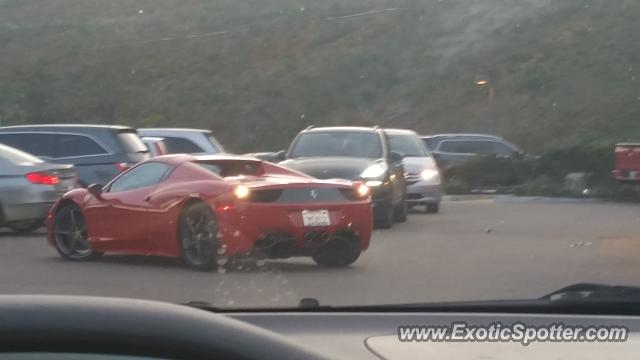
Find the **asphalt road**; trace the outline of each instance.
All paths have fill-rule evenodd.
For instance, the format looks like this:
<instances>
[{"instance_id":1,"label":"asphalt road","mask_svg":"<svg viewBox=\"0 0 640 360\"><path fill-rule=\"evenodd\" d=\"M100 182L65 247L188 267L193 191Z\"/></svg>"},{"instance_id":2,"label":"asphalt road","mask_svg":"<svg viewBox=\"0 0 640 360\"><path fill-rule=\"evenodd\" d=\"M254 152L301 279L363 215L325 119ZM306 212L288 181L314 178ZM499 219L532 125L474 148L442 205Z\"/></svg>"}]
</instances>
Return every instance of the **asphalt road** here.
<instances>
[{"instance_id":1,"label":"asphalt road","mask_svg":"<svg viewBox=\"0 0 640 360\"><path fill-rule=\"evenodd\" d=\"M314 297L324 304L343 305L524 298L537 297L556 289L577 282L591 282L640 285L640 205L573 200L522 199L499 197L490 199L465 199L443 203L442 212L435 215L413 214L407 223L397 225L393 229L376 231L370 249L349 269L327 269L318 267L310 260L301 258L261 262L248 261L231 268L207 273L188 270L176 259L111 255L89 263L74 263L62 260L46 242L43 233L23 237L0 231L0 294L69 294L134 297L179 302L206 301L216 306L245 307L271 307L296 306L300 298Z\"/></svg>"}]
</instances>

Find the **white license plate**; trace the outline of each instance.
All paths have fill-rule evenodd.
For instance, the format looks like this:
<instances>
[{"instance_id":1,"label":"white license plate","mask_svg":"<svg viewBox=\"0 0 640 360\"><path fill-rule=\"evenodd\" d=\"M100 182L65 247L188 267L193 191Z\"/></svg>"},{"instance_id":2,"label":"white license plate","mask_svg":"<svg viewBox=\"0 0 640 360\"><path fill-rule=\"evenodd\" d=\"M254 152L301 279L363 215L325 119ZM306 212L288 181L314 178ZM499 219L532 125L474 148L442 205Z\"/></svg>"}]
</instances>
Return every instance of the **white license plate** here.
<instances>
[{"instance_id":1,"label":"white license plate","mask_svg":"<svg viewBox=\"0 0 640 360\"><path fill-rule=\"evenodd\" d=\"M329 226L330 222L329 211L327 210L313 210L315 211L307 210L303 210L302 213L303 225L306 227Z\"/></svg>"}]
</instances>

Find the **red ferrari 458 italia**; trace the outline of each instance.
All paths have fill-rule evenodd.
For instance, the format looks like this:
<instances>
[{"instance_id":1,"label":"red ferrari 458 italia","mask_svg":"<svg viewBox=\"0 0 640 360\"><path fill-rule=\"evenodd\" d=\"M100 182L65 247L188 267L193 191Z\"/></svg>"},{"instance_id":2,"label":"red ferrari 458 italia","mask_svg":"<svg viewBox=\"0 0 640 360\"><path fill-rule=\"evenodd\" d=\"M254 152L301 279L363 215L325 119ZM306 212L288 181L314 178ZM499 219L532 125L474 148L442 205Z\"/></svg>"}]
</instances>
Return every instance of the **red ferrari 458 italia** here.
<instances>
[{"instance_id":1,"label":"red ferrari 458 italia","mask_svg":"<svg viewBox=\"0 0 640 360\"><path fill-rule=\"evenodd\" d=\"M286 258L294 256L310 256L321 266L347 266L353 263L369 245L372 229L372 207L368 189L364 184L342 180L319 180L293 170L270 163L247 157L170 155L147 160L124 172L105 186L95 185L67 192L51 209L47 219L48 240L65 259L87 260L107 252L181 257L188 266L197 269L209 269L216 266L218 256L231 257L242 255L252 255L270 258Z\"/></svg>"}]
</instances>

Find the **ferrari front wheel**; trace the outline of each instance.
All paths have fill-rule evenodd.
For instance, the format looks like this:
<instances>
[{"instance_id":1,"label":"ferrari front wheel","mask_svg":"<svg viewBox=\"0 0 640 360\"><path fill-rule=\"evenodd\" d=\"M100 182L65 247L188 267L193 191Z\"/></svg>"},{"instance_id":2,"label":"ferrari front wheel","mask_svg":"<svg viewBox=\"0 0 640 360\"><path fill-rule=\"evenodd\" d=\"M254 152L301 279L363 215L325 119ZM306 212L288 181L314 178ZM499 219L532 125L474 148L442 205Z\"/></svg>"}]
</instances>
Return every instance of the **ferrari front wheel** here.
<instances>
[{"instance_id":1,"label":"ferrari front wheel","mask_svg":"<svg viewBox=\"0 0 640 360\"><path fill-rule=\"evenodd\" d=\"M63 258L78 261L91 259L103 254L93 251L89 245L87 224L80 208L75 205L66 205L56 212L54 227L54 241L56 249Z\"/></svg>"},{"instance_id":2,"label":"ferrari front wheel","mask_svg":"<svg viewBox=\"0 0 640 360\"><path fill-rule=\"evenodd\" d=\"M209 270L213 268L217 265L217 254L218 246L217 235L218 229L214 214L208 205L202 202L197 202L189 205L184 209L181 215L179 225L179 237L181 248L182 259L188 267L197 270Z\"/></svg>"}]
</instances>

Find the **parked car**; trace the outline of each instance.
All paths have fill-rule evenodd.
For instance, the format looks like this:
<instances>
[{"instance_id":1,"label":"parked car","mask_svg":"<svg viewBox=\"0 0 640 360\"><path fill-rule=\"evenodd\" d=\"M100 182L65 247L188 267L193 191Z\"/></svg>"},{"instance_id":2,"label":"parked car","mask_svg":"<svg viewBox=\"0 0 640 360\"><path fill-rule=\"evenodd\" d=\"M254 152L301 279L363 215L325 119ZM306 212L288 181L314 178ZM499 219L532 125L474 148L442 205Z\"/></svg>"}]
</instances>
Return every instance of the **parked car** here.
<instances>
[{"instance_id":1,"label":"parked car","mask_svg":"<svg viewBox=\"0 0 640 360\"><path fill-rule=\"evenodd\" d=\"M442 195L442 185L440 173L437 165L433 157L415 132L410 130L394 129L385 129L384 131L388 139L390 150L397 152L403 155L403 162L407 184L407 201L410 207L420 206L424 206L426 212L438 213Z\"/></svg>"},{"instance_id":2,"label":"parked car","mask_svg":"<svg viewBox=\"0 0 640 360\"><path fill-rule=\"evenodd\" d=\"M620 143L615 145L615 168L613 171L613 175L616 180L623 182L640 182L640 143Z\"/></svg>"},{"instance_id":3,"label":"parked car","mask_svg":"<svg viewBox=\"0 0 640 360\"><path fill-rule=\"evenodd\" d=\"M97 185L69 192L52 207L48 221L48 240L63 257L72 260L84 260L109 252L182 257L187 265L196 269L209 269L217 265L216 256L220 250L227 256L250 254L257 251L271 258L285 258L293 256L310 256L321 266L347 266L354 262L369 245L372 227L370 194L365 184L342 180L320 181L283 167L256 159L233 156L212 156L170 155L144 162L127 171L104 187Z\"/></svg>"},{"instance_id":4,"label":"parked car","mask_svg":"<svg viewBox=\"0 0 640 360\"><path fill-rule=\"evenodd\" d=\"M0 226L7 226L16 232L23 233L31 232L42 226L47 213L49 209L59 196L76 187L76 175L73 165L68 165L48 163L34 156L14 148L0 144L0 198Z\"/></svg>"},{"instance_id":5,"label":"parked car","mask_svg":"<svg viewBox=\"0 0 640 360\"><path fill-rule=\"evenodd\" d=\"M365 182L372 189L374 216L377 227L388 228L395 222L406 222L408 210L406 199L406 183L401 154L390 150L387 137L383 130L377 127L319 127L317 128L308 128L299 133L292 143L288 151L281 151L278 155L283 160L280 164L302 172L320 179L328 179L339 178Z\"/></svg>"},{"instance_id":6,"label":"parked car","mask_svg":"<svg viewBox=\"0 0 640 360\"><path fill-rule=\"evenodd\" d=\"M56 163L74 164L81 186L86 186L93 183L105 184L124 170L137 163L149 158L149 151L138 136L135 129L124 126L98 125L31 125L0 127L0 143L11 146L51 162Z\"/></svg>"},{"instance_id":7,"label":"parked car","mask_svg":"<svg viewBox=\"0 0 640 360\"><path fill-rule=\"evenodd\" d=\"M137 130L141 137L159 137L163 138L169 154L214 154L225 153L223 146L217 141L210 130L198 129L176 128L143 128Z\"/></svg>"},{"instance_id":8,"label":"parked car","mask_svg":"<svg viewBox=\"0 0 640 360\"><path fill-rule=\"evenodd\" d=\"M512 157L510 158L522 157L523 153L517 147L498 136L478 134L440 134L436 135L422 136L421 138L426 146L432 153L441 171L445 172L451 167L461 163L476 155L490 155L502 157Z\"/></svg>"},{"instance_id":9,"label":"parked car","mask_svg":"<svg viewBox=\"0 0 640 360\"><path fill-rule=\"evenodd\" d=\"M158 137L142 137L142 140L149 150L151 157L155 157L168 154L168 152L164 138Z\"/></svg>"}]
</instances>

